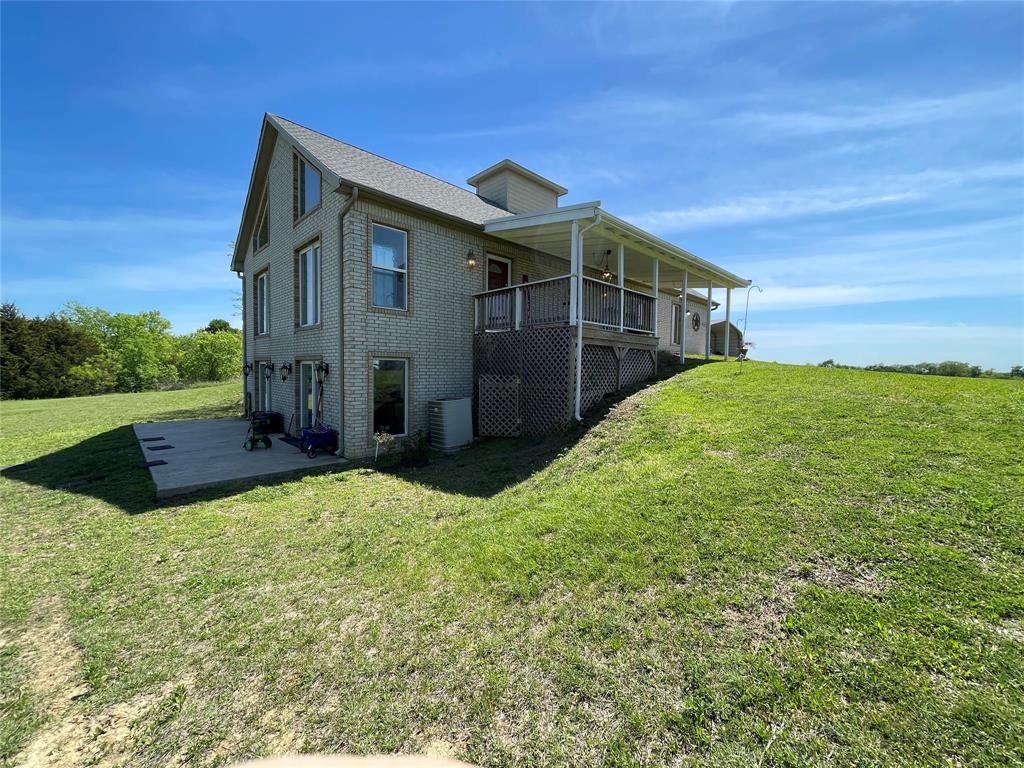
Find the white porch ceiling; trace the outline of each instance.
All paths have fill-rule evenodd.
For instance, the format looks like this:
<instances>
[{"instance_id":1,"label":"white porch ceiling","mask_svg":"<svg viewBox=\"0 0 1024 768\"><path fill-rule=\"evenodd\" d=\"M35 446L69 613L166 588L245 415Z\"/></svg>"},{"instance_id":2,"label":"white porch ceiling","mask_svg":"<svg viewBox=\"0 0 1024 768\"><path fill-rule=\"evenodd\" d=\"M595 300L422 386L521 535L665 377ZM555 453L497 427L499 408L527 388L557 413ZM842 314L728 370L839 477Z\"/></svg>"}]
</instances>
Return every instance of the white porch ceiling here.
<instances>
[{"instance_id":1,"label":"white porch ceiling","mask_svg":"<svg viewBox=\"0 0 1024 768\"><path fill-rule=\"evenodd\" d=\"M492 235L565 260L568 272L572 221L577 221L581 232L596 220L597 224L585 232L583 239L584 266L602 270L606 262L606 252L610 250L607 264L614 274L617 270L618 244L624 245L624 278L651 286L653 275L653 258L659 259L659 287L664 290L682 290L685 270L690 288L705 291L710 280L717 287L745 287L749 282L625 222L603 211L595 203L552 209L548 211L499 219L485 224L485 231Z\"/></svg>"}]
</instances>

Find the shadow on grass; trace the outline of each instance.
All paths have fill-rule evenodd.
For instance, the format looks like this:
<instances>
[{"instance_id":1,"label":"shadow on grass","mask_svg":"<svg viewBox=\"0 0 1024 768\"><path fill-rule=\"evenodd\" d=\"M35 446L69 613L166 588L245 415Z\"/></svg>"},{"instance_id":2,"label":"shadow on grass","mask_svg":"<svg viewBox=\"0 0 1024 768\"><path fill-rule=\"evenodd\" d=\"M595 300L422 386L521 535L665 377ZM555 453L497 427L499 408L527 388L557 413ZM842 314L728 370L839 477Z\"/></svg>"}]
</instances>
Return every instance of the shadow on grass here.
<instances>
[{"instance_id":1,"label":"shadow on grass","mask_svg":"<svg viewBox=\"0 0 1024 768\"><path fill-rule=\"evenodd\" d=\"M94 498L133 514L232 496L257 486L274 486L307 475L340 471L338 466L321 466L253 479L236 481L169 499L157 500L149 470L137 465L146 459L130 425L125 425L91 437L76 444L2 471L5 478L52 490L57 490ZM659 363L658 376L639 385L609 395L589 412L582 423L546 437L496 438L484 439L465 451L449 455L432 453L429 459L414 466L397 466L384 470L411 482L422 484L449 493L484 498L493 496L538 472L571 448L616 405L639 390L710 361L688 359L684 370L678 363ZM226 417L222 405L208 408L184 409L161 413L158 421ZM345 464L341 471L353 469L358 464Z\"/></svg>"},{"instance_id":2,"label":"shadow on grass","mask_svg":"<svg viewBox=\"0 0 1024 768\"><path fill-rule=\"evenodd\" d=\"M559 432L544 437L484 438L466 450L450 455L432 453L429 461L406 467L398 466L385 470L406 480L449 493L484 498L493 496L521 482L542 469L573 447L592 427L601 422L616 405L637 392L684 371L688 371L701 365L720 361L687 358L685 368L680 367L677 358L670 362L660 359L657 376L640 384L608 395L586 414L582 422Z\"/></svg>"},{"instance_id":3,"label":"shadow on grass","mask_svg":"<svg viewBox=\"0 0 1024 768\"><path fill-rule=\"evenodd\" d=\"M235 481L219 486L172 498L157 500L149 469L137 465L143 461L159 458L159 454L144 456L131 425L124 425L93 436L74 445L5 469L2 473L4 478L56 491L61 491L94 498L133 514L231 496L257 486L269 486L291 481L298 477L338 468L327 466L315 467L255 479ZM161 412L155 421L165 421L228 417L222 404L212 406Z\"/></svg>"}]
</instances>

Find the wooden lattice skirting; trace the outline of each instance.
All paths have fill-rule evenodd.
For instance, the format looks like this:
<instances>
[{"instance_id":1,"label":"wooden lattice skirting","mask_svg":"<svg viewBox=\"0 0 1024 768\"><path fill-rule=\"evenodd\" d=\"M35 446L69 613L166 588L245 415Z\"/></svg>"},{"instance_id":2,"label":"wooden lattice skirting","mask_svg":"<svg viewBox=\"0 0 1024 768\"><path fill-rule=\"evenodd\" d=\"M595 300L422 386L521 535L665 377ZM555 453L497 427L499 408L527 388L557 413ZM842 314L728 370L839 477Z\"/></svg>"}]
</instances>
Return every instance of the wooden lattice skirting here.
<instances>
[{"instance_id":1,"label":"wooden lattice skirting","mask_svg":"<svg viewBox=\"0 0 1024 768\"><path fill-rule=\"evenodd\" d=\"M552 326L493 333L478 333L474 338L474 386L476 430L478 434L486 436L543 435L565 428L572 421L575 389L575 330L569 326ZM640 347L628 346L628 336L623 335L621 344L604 339L599 343L584 343L582 357L581 411L586 412L607 395L621 388L631 386L654 375L656 368L656 351L649 342Z\"/></svg>"}]
</instances>

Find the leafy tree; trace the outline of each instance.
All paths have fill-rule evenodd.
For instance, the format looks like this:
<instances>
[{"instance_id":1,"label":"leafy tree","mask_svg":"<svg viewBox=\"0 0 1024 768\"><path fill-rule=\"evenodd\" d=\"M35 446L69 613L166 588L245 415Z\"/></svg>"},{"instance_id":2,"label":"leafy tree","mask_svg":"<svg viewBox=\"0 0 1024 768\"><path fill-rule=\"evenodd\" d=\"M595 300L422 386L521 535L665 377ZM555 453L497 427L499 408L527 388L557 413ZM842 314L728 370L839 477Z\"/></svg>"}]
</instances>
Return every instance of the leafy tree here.
<instances>
[{"instance_id":1,"label":"leafy tree","mask_svg":"<svg viewBox=\"0 0 1024 768\"><path fill-rule=\"evenodd\" d=\"M233 329L228 321L223 319L218 318L210 321L208 325L203 330L208 333L227 332L239 332L235 329Z\"/></svg>"},{"instance_id":2,"label":"leafy tree","mask_svg":"<svg viewBox=\"0 0 1024 768\"><path fill-rule=\"evenodd\" d=\"M100 351L99 346L91 336L65 319L57 316L26 318L12 302L0 306L0 396L7 398L28 398L63 397L89 393L71 372L74 368Z\"/></svg>"},{"instance_id":3,"label":"leafy tree","mask_svg":"<svg viewBox=\"0 0 1024 768\"><path fill-rule=\"evenodd\" d=\"M1024 366L1019 365L1015 365L1011 367L1010 372L1011 377L1024 377Z\"/></svg>"},{"instance_id":4,"label":"leafy tree","mask_svg":"<svg viewBox=\"0 0 1024 768\"><path fill-rule=\"evenodd\" d=\"M204 330L189 335L178 337L178 369L183 380L191 382L204 381L222 381L238 374L242 365L242 341L240 333L233 330L211 332Z\"/></svg>"},{"instance_id":5,"label":"leafy tree","mask_svg":"<svg viewBox=\"0 0 1024 768\"><path fill-rule=\"evenodd\" d=\"M139 391L152 388L161 383L173 382L179 377L174 362L176 350L173 338L170 333L170 322L161 316L157 310L135 314L123 313L112 314L102 309L89 307L76 303L69 303L62 312L63 316L86 331L98 342L104 355L103 359L91 362L92 366L113 365L112 373L117 391Z\"/></svg>"}]
</instances>

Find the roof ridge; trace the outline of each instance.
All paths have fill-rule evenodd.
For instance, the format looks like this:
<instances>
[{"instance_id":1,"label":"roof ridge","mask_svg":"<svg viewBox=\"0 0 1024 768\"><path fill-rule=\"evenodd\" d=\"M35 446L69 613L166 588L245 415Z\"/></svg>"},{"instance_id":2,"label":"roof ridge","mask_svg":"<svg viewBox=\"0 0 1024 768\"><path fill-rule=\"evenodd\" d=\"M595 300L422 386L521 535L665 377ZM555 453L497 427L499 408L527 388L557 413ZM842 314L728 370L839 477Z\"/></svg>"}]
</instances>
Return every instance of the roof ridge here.
<instances>
[{"instance_id":1,"label":"roof ridge","mask_svg":"<svg viewBox=\"0 0 1024 768\"><path fill-rule=\"evenodd\" d=\"M372 151L342 140L318 130L272 113L267 113L276 118L292 124L335 142L342 144L413 172L447 185L461 192L472 196L486 203L502 210L507 210L473 191L457 185L451 182L400 162L396 161Z\"/></svg>"}]
</instances>

